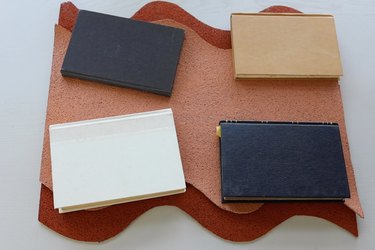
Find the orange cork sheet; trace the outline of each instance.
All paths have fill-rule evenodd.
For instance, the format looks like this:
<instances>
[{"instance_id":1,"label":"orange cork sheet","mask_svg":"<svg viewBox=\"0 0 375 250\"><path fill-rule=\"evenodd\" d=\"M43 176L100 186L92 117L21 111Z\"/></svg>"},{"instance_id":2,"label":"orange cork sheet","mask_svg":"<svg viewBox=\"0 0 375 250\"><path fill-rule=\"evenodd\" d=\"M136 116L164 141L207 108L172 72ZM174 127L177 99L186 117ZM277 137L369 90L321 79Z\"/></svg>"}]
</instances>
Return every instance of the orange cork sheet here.
<instances>
[{"instance_id":1,"label":"orange cork sheet","mask_svg":"<svg viewBox=\"0 0 375 250\"><path fill-rule=\"evenodd\" d=\"M201 23L175 5L162 2L154 2L147 5L135 14L145 20L147 16L152 16L154 9L159 10L164 6L166 11L180 11L179 16L185 15L184 22L190 18L194 24L193 29L171 20L163 20L158 23L179 27L185 29L186 37L172 97L168 98L133 90L125 89L84 81L62 78L59 71L69 38L71 33L60 26L56 27L55 47L46 125L63 122L136 112L167 107L173 107L187 182L193 185L188 187L189 194L179 195L191 201L183 203L176 202L177 196L157 199L161 203L151 200L115 206L134 207L134 211L144 211L138 207L150 202L149 208L160 205L174 205L186 211L204 226L224 238L237 241L251 240L260 236L290 216L301 214L318 216L329 220L357 235L355 214L342 203L315 203L301 204L297 203L275 204L237 204L225 206L220 202L218 151L218 141L214 132L216 123L222 119L291 120L316 121L335 121L340 123L346 153L346 160L350 163L347 141L344 126L341 98L337 81L298 80L234 82L232 75L231 58L231 51L213 46L209 41L209 32L205 32L205 40L195 32L200 26L209 27ZM72 220L68 225L60 221L54 223L55 218L75 218L75 213L60 215L53 208L51 191L42 186L39 219L42 223L62 234L75 239L89 241L101 241L113 236L126 227L140 212L117 222L120 229L102 228L93 236L89 229L82 232L78 229L85 228L86 220ZM220 212L224 216L243 216L234 213L248 213L249 218L243 226L248 227L242 236L235 237L232 230L236 230L238 220L228 224L225 228L215 222L218 218L204 216ZM51 188L47 129L46 131L43 155L41 181L45 186ZM68 2L62 6L59 22L67 28L73 27L75 6ZM196 195L200 191L206 196L200 195L200 202L205 209L199 209L194 213L187 206L198 206L189 195ZM114 208L106 208L94 213L106 217L113 225L115 217L110 212ZM279 212L280 206L289 207L288 217ZM358 208L360 208L357 196L353 196L354 175L350 176L352 198L357 197ZM229 31L219 31L214 34L229 37ZM91 212L81 211L81 216L92 217ZM345 213L334 215L340 206ZM262 213L262 223L256 222L259 214ZM98 221L90 220L90 223L101 223L98 215ZM352 173L351 164L347 174ZM267 213L272 220L265 219ZM264 214L264 208L270 209ZM211 204L207 197L217 206ZM309 206L309 212L304 208ZM45 204L50 204L50 209ZM228 46L223 43L222 47Z\"/></svg>"}]
</instances>

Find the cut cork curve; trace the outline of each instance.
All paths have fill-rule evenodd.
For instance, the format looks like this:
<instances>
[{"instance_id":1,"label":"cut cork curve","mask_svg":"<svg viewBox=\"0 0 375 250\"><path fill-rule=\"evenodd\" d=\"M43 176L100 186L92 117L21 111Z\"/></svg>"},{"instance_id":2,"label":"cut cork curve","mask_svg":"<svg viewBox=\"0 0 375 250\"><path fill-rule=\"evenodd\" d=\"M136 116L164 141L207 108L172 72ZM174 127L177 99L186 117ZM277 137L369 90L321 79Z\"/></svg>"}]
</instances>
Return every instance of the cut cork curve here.
<instances>
[{"instance_id":1,"label":"cut cork curve","mask_svg":"<svg viewBox=\"0 0 375 250\"><path fill-rule=\"evenodd\" d=\"M160 206L175 206L182 210L191 216L204 227L220 237L227 240L238 242L244 242L253 240L265 234L278 225L292 216L299 215L315 216L329 221L346 230L357 237L358 233L355 214L348 208L339 203L300 203L288 204L284 203L270 204L263 205L261 209L249 214L236 214L220 209L207 199L202 193L192 186L188 184L186 193L177 195L111 206L105 209L94 211L82 211L64 214L59 214L57 210L53 209L53 192L43 185L41 187L39 214L39 221L51 229L58 233L75 240L91 242L100 242L108 239L120 233L138 217L150 209Z\"/></svg>"}]
</instances>

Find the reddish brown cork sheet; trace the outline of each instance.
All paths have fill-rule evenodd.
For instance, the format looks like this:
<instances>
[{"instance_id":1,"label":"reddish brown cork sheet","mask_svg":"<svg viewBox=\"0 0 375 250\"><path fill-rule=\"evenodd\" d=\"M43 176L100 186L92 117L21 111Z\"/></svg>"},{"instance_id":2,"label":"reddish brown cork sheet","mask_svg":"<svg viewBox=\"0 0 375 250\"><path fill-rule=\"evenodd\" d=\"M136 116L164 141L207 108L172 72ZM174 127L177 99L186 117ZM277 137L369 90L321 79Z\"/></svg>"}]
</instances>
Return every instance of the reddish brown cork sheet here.
<instances>
[{"instance_id":1,"label":"reddish brown cork sheet","mask_svg":"<svg viewBox=\"0 0 375 250\"><path fill-rule=\"evenodd\" d=\"M306 110L303 108L298 108L298 98L305 97L303 92L314 92L320 89L318 93L319 97L322 93L324 97L323 99L328 98L332 98L334 99L333 103L328 103L328 105L334 106L337 110L341 115L335 116L331 114L334 119L330 119L333 121L337 121L341 124L344 124L342 110L341 98L337 82L327 82L327 80L323 81L311 82L312 81L304 82L306 81L289 82L285 80L281 81L272 82L268 81L254 81L245 83L243 82L237 83L232 81L228 78L224 78L233 84L225 87L233 88L233 86L238 87L240 89L234 88L232 92L229 92L230 96L224 96L220 97L220 101L218 98L214 98L209 102L213 101L213 103L207 103L203 106L211 106L217 104L223 103L227 103L231 101L233 102L234 98L239 92L244 91L250 91L251 93L248 92L245 99L237 99L236 105L240 107L245 104L245 106L252 106L255 104L252 101L266 97L270 97L269 95L264 96L265 93L262 94L262 91L270 91L275 90L275 87L279 91L282 89L290 89L287 91L283 91L280 93L282 98L281 99L289 99L287 95L292 95L291 103L293 107L297 107L296 113L291 116L292 120L312 120L320 118L321 119L322 117L318 115L313 115L308 119L296 119L308 114L310 110ZM191 65L189 66L194 66L189 70L193 70L184 73L183 71L179 70L177 78L182 77L180 82L184 82L183 79L189 76L191 72L195 72L203 65L208 65L207 70L215 72L215 69L209 67L210 62L217 62L217 60L211 60L216 59L211 56L216 55L218 60L230 62L230 55L231 51L229 50L227 51L216 48L209 44L202 42L203 40L198 37L196 33L191 30L187 27L184 27L180 24L176 23L172 21L161 21L161 23L174 26L181 27L188 31L187 39L186 39L184 47L188 47L191 49L186 49L185 56L182 57L181 64L185 64L189 65L189 60L190 62L194 59L200 59L194 57L194 53L190 52L194 50L191 45L196 43L192 41L196 41L201 45L197 46L201 51L203 45L205 50L209 50L210 52L207 60L198 62L200 66L197 68L198 65ZM85 99L85 96L75 97L79 99L78 102L74 102L66 103L66 105L58 105L55 110L50 110L50 102L49 105L47 115L47 120L46 124L51 124L51 122L61 122L81 119L92 118L96 117L97 113L93 115L92 112L88 112L91 110L99 110L106 106L108 100L101 100L100 96L95 95L97 102L87 110L80 113L73 114L69 114L73 110L75 106L78 107L84 106L89 103L80 103L79 100ZM135 92L131 90L121 89L114 87L109 87L104 85L93 83L89 83L82 81L76 80L72 80L72 81L69 87L71 88L70 91L74 91L71 93L75 93L76 90L83 87L93 88L98 88L100 93L99 95L106 95L111 92L131 93L135 97L127 96L126 97L133 101L138 98L142 95L147 95L147 100L154 98L158 103L154 108L160 108L165 107L162 105L168 105L174 108L173 102L172 104L170 100L165 101L162 97L158 97L155 95L149 96L149 94L144 93L137 91ZM347 213L347 219L345 219L345 216L340 218L334 218L334 211L337 210L337 205L347 209L349 211L343 204L325 204L319 209L321 203L308 203L311 207L311 215L317 214L315 216L323 217L318 214L325 213L330 213L333 215L330 217L325 217L327 219L337 224L350 231L354 234L357 234L356 229L356 224L355 217L354 213ZM272 114L268 114L255 109L251 113L247 113L242 109L239 108L232 110L227 114L232 117L228 117L228 119L243 119L245 118L250 119L247 115L251 115L251 119L261 118L267 118L267 120L279 120L277 119L285 120L283 114L276 116L272 116ZM55 217L51 214L46 216L47 211L43 205L40 209L40 214L39 218L41 222L52 228L54 230L68 236L69 234L65 232L65 229L66 225L62 224L58 224L51 223L51 219ZM202 181L198 178L199 176L194 177L194 173L189 173L190 168L186 169L185 167L186 175L191 177L187 178L188 183L193 183L198 189L202 191L202 189L207 191L207 185L211 185L209 181L207 181L204 177ZM189 121L195 121L197 125L198 123L206 120L201 117L192 117L187 114L189 110L183 109L180 114L186 119L176 119L176 123L178 131L179 124L183 128ZM268 230L264 231L260 230L250 230L255 224L251 223L253 222L249 220L248 225L249 229L247 231L247 235L243 240L250 240L258 237L263 234ZM263 103L262 106L269 106L269 102L276 102L276 104L269 108L267 108L267 112L273 109L277 109L280 113L280 109L285 103L279 98L273 99L267 99L266 103ZM64 95L61 95L62 92L58 92L59 87L53 86L52 85L53 82L51 81L50 99L60 99L65 97L63 96L69 93L64 92ZM73 26L75 19L70 14L69 19L70 21L62 15L60 15L60 21L68 28ZM206 222L201 221L201 217L200 217L195 214L190 214L195 218L203 225L213 232L218 234L222 237L228 239L233 236L224 236L216 232L218 230L207 226ZM114 232L109 229L104 228L100 231L103 231L103 235L108 235L100 239L101 240L111 237L118 233L119 231ZM308 104L313 106L312 109L317 109L316 113L326 112L327 108L315 105L314 102L308 101ZM65 11L69 8L72 10L69 13L76 11L75 6L69 3L62 6ZM196 100L203 100L205 96L206 96L208 92L202 93L192 93L196 98L196 96L200 97ZM187 86L183 86L183 84L180 84L179 91L188 89L191 91L193 86L189 86L189 84L184 84ZM99 235L97 240L93 239L82 236L78 237L72 237L72 238L84 240L95 241L99 241ZM150 4L149 4L136 13L142 13L142 10L144 9L150 12L150 15L152 15L152 8L150 8ZM215 197L215 195L219 198L217 191L212 193L208 192L203 192L206 196L211 197ZM215 119L214 124L211 123L209 127L205 127L210 134L210 131L214 131L214 126L217 122ZM116 111L111 110L103 113L102 116L105 116L117 114ZM212 145L217 146L217 138L211 137L207 140L211 140ZM298 210L298 204L284 204L284 206L290 206L290 209L293 210L293 207L297 207L296 209ZM199 76L197 79L193 78L188 78L190 82L199 81L197 82L203 83L202 79L198 80ZM217 116L221 116L223 114L222 110L217 110L213 113ZM47 196L41 195L41 205L46 202ZM184 99L178 100L185 104L189 104L192 100ZM137 110L132 111L128 108L120 111L125 113L136 112ZM127 226L131 222L126 223L122 222L120 226L121 230ZM205 211L201 210L201 214L210 214L214 211L205 210ZM157 2L152 4L159 5L157 4L166 5L173 5L174 8L176 5L170 4ZM216 88L214 85L210 85L206 88L211 91ZM54 112L57 116L53 117L58 120L51 119L50 112ZM240 209L236 212L244 212L242 211L249 212L253 211L256 209L242 210ZM276 205L272 214L277 214L279 209ZM79 228L83 225L79 225L79 221L77 221L77 224L74 224L74 228ZM201 186L193 181L191 181L196 179L201 181ZM222 33L223 36L230 36L229 32L227 31ZM106 214L109 208L105 208L100 213ZM131 204L126 204L126 206L137 206L137 203L129 203ZM215 65L217 73L219 68L224 66L222 65ZM46 180L46 175L41 175L41 181ZM52 71L59 71L58 66L56 69L56 63ZM42 186L42 194L46 192L45 188ZM204 135L200 133L197 138L199 143L200 136ZM175 205L186 211L190 209L179 207L181 206ZM346 139L344 127L343 127L342 131ZM184 166L185 166L186 158L183 157ZM267 204L267 206L272 208L273 204ZM268 220L265 220L262 223L268 224ZM130 104L125 101L124 105L126 106ZM264 209L265 206L262 206L258 211ZM301 214L305 213L301 210L299 213L294 214ZM205 203L211 203L207 198ZM54 213L58 213L52 209L53 206L51 204L51 208ZM51 215L50 219L48 219L49 223L45 220ZM180 80L176 79L176 87L179 81ZM185 44L191 42L190 47ZM294 95L301 96L294 99ZM44 142L48 144L48 136L46 136L47 141ZM323 115L323 118L330 118L328 115L328 117ZM151 202L152 204L152 199L144 202ZM181 9L180 10L187 15L188 14ZM177 91L175 87L174 94L175 95ZM108 229L112 233L107 234ZM179 66L179 68L186 68L183 66ZM208 173L210 176L211 172L212 168ZM193 29L198 29L199 26L197 26ZM200 143L207 143L205 140ZM237 222L233 222L233 225L236 225ZM224 65L226 68L231 66ZM214 116L212 119L212 123L215 118ZM47 159L43 158L45 163ZM54 56L56 56L56 52L55 50ZM319 86L317 90L315 86ZM181 121L177 124L177 120ZM179 133L179 141L181 136ZM350 218L354 216L354 220ZM351 228L355 228L354 232ZM228 234L230 234L230 230L228 230ZM85 114L82 118L82 113ZM168 197L168 200L173 199ZM317 211L313 212L314 208ZM84 213L91 213L89 212L81 212ZM221 208L216 207L217 210ZM200 76L202 78L202 72ZM238 85L232 85L236 83ZM185 106L189 108L189 105ZM322 212L323 209L326 212ZM233 238L232 240L238 240ZM62 14L65 12L61 11ZM142 15L145 16L144 12ZM215 95L220 94L219 92ZM132 220L129 216L130 221ZM276 8L281 8L280 6ZM261 91L256 90L261 89ZM185 129L181 131L186 131ZM219 179L217 176L215 178ZM219 203L215 205L220 205ZM223 209L228 209L227 207ZM138 213L135 217L139 215ZM256 95L252 96L251 94ZM57 224L59 227L56 227ZM189 15L193 19L193 17ZM223 81L219 81L220 83ZM108 105L112 107L114 106ZM345 145L347 146L347 142ZM57 217L61 215L57 215ZM273 224L274 226L277 224ZM207 41L209 40L205 39ZM54 61L55 64L55 58ZM266 120L262 119L260 120ZM332 208L329 207L332 206Z\"/></svg>"}]
</instances>

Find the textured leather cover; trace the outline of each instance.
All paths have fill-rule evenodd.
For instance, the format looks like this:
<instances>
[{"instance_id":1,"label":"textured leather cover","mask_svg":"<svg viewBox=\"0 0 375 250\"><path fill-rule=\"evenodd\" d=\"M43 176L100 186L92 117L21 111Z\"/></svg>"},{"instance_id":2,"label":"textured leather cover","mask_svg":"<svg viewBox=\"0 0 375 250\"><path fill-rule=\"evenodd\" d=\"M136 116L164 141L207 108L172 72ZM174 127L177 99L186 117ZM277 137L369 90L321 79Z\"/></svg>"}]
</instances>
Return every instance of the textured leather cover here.
<instances>
[{"instance_id":1,"label":"textured leather cover","mask_svg":"<svg viewBox=\"0 0 375 250\"><path fill-rule=\"evenodd\" d=\"M181 50L184 38L184 31L181 29L118 17L82 10L78 13L78 17L66 55L60 72L65 76L77 77L83 79L99 81L115 85L129 87L152 92L167 96L171 95L174 80Z\"/></svg>"},{"instance_id":2,"label":"textured leather cover","mask_svg":"<svg viewBox=\"0 0 375 250\"><path fill-rule=\"evenodd\" d=\"M277 200L310 199L315 200L326 199L331 200L348 198L350 195L338 124L300 123L273 122L269 123L255 122L220 122L221 130L221 162L222 184L222 201L235 200Z\"/></svg>"}]
</instances>

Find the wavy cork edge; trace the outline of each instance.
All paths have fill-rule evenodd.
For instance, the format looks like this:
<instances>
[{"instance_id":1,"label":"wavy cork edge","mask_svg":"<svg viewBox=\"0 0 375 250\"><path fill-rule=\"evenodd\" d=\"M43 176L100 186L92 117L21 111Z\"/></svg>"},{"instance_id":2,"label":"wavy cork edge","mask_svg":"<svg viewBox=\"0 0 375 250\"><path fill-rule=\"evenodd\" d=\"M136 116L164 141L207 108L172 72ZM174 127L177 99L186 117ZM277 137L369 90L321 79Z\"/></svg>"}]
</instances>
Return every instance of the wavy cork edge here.
<instances>
[{"instance_id":1,"label":"wavy cork edge","mask_svg":"<svg viewBox=\"0 0 375 250\"><path fill-rule=\"evenodd\" d=\"M204 227L220 237L227 240L238 242L251 241L265 234L284 221L293 216L298 215L315 216L330 221L346 230L355 236L358 236L357 224L355 215L351 210L339 203L300 203L290 204L282 203L264 204L261 208L254 212L249 214L236 214L220 209L198 190L192 186L188 184L186 193L177 195L111 206L105 209L94 211L81 211L72 213L60 214L53 207L53 192L43 185L41 187L39 215L39 221L51 229L65 236L79 241L100 242L108 239L120 233L136 219L136 218L152 208L160 206L173 206L177 207L191 216ZM207 216L207 211L209 211L210 216Z\"/></svg>"}]
</instances>

